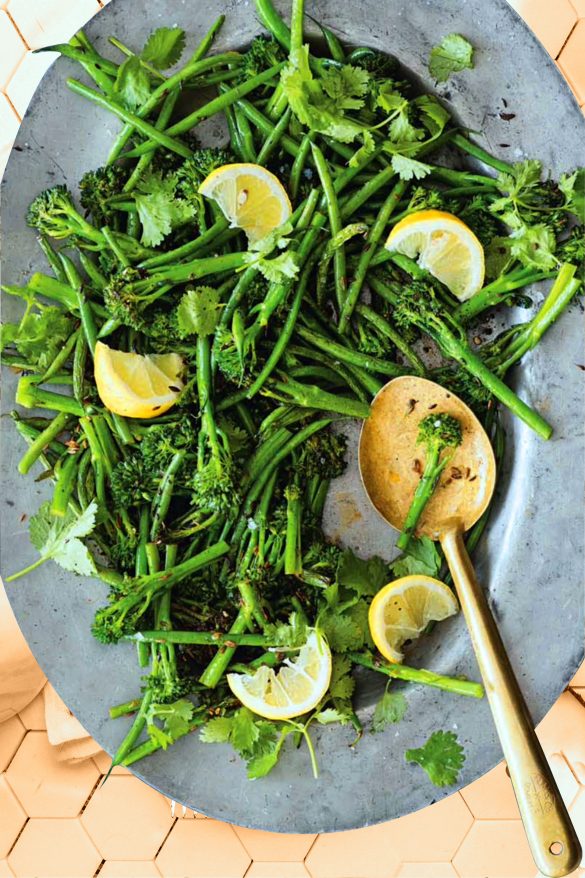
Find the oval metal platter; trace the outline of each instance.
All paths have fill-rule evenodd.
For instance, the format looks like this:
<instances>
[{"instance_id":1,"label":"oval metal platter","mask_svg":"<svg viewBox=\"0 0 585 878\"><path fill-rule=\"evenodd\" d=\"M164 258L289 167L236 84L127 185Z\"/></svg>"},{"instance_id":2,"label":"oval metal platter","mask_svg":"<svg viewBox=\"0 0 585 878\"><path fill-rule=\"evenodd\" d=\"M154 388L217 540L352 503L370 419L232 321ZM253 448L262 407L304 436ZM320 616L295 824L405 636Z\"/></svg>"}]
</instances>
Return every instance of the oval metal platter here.
<instances>
[{"instance_id":1,"label":"oval metal platter","mask_svg":"<svg viewBox=\"0 0 585 878\"><path fill-rule=\"evenodd\" d=\"M579 306L575 303L513 376L520 394L549 418L556 431L548 444L503 414L509 445L491 523L476 555L478 573L489 592L491 604L535 722L549 710L583 659L583 565L584 373L576 366L585 362ZM407 686L408 713L389 733L367 734L351 749L352 730L331 727L315 734L321 777L313 781L306 752L291 748L268 778L248 782L243 765L226 745L202 745L194 735L134 766L138 776L170 797L206 814L238 824L275 831L314 832L354 828L398 817L448 795L454 789L436 790L418 767L405 763L404 750L421 745L434 729L455 730L468 753L459 785L466 785L494 766L502 756L486 703L419 686ZM435 91L448 107L492 151L511 161L537 156L556 174L584 163L585 122L561 75L541 45L504 0L352 0L308 2L308 12L351 44L374 46L396 55L429 91L433 89L426 66L430 48L451 31L462 33L476 46L476 66ZM108 707L136 696L141 681L133 646L104 647L90 637L92 616L107 594L102 583L72 576L50 562L7 590L21 628L48 678L83 725L111 753L125 734L127 720L108 720ZM41 189L64 181L74 190L83 171L102 164L119 124L111 117L70 92L64 80L80 70L62 58L46 74L21 127L3 182L4 283L23 283L32 270L46 270L32 230L25 223L26 206ZM213 51L242 47L261 29L250 0L114 0L87 26L88 35L108 55L107 37L113 33L132 46L141 46L151 30L162 25L183 26L193 46L222 11L227 18ZM33 513L49 492L48 484L17 476L16 464L24 449L8 418L3 417L1 483L2 569L7 575L36 558L22 516ZM332 487L326 510L326 531L366 556L375 552L392 558L394 534L365 499L356 467L358 424L350 426L349 471ZM478 679L478 672L462 616L439 625L407 655L410 664ZM367 671L358 681L360 717L366 724L384 684ZM14 376L4 374L4 412L14 407ZM19 303L5 297L4 319L14 317ZM542 289L534 289L535 302L542 298ZM505 122L502 111L515 117Z\"/></svg>"}]
</instances>

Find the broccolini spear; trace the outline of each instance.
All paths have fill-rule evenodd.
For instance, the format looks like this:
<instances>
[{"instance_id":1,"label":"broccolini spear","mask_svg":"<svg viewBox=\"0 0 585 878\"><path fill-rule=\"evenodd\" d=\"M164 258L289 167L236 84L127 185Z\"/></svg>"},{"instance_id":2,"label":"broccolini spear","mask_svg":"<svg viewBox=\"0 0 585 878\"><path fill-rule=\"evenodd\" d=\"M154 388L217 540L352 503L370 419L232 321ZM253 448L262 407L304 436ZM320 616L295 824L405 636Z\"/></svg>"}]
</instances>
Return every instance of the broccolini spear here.
<instances>
[{"instance_id":1,"label":"broccolini spear","mask_svg":"<svg viewBox=\"0 0 585 878\"><path fill-rule=\"evenodd\" d=\"M456 448L462 443L462 432L460 422L452 416L444 412L439 412L427 416L419 422L419 429L416 445L424 445L426 454L423 472L414 494L412 502L406 517L402 531L397 541L397 548L406 551L422 514L433 494L443 471L451 459Z\"/></svg>"}]
</instances>

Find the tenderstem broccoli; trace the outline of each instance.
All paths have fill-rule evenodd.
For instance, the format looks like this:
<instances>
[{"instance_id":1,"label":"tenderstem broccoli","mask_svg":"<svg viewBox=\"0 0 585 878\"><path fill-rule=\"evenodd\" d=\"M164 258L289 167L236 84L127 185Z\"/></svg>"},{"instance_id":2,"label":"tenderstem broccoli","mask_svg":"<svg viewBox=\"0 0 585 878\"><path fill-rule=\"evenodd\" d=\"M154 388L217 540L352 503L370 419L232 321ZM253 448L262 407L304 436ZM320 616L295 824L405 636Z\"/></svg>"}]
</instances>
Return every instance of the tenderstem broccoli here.
<instances>
[{"instance_id":1,"label":"tenderstem broccoli","mask_svg":"<svg viewBox=\"0 0 585 878\"><path fill-rule=\"evenodd\" d=\"M411 538L414 534L419 521L436 488L442 473L462 440L461 424L456 418L444 412L438 412L425 417L419 423L417 440L416 444L424 447L425 459L423 471L415 492L400 535L397 541L398 548L405 552L408 548Z\"/></svg>"}]
</instances>

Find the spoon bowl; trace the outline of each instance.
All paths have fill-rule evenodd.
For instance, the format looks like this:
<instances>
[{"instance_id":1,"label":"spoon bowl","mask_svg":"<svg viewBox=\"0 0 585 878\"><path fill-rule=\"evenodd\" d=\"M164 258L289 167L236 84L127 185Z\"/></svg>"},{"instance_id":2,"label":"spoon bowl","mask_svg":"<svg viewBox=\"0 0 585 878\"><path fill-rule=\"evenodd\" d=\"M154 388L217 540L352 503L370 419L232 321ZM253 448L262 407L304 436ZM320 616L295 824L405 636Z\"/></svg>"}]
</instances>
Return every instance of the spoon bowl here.
<instances>
[{"instance_id":1,"label":"spoon bowl","mask_svg":"<svg viewBox=\"0 0 585 878\"><path fill-rule=\"evenodd\" d=\"M397 530L401 530L417 485L425 452L416 444L420 420L430 414L444 412L456 418L461 425L462 438L418 524L417 533L437 540L443 532L457 524L464 531L469 530L487 509L494 490L496 471L495 456L489 439L476 416L458 397L434 382L412 376L404 376L392 380L379 391L372 403L370 417L363 423L359 448L359 463L362 480L371 501L380 514Z\"/></svg>"}]
</instances>

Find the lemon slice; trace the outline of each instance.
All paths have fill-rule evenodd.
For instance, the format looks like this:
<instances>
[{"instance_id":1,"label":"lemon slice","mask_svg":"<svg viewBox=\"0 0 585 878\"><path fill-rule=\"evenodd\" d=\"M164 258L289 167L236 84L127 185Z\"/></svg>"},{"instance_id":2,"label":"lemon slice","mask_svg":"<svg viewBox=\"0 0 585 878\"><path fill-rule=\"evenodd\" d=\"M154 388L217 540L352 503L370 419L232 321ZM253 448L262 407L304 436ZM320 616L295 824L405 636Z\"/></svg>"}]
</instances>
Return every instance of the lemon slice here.
<instances>
[{"instance_id":1,"label":"lemon slice","mask_svg":"<svg viewBox=\"0 0 585 878\"><path fill-rule=\"evenodd\" d=\"M485 264L483 247L478 239L468 226L455 216L446 212L435 210L423 210L409 215L399 222L392 230L385 244L386 249L414 258L418 257L418 264L443 283L461 301L467 300L482 288L485 274Z\"/></svg>"},{"instance_id":2,"label":"lemon slice","mask_svg":"<svg viewBox=\"0 0 585 878\"><path fill-rule=\"evenodd\" d=\"M253 163L236 163L221 166L210 173L200 186L199 192L217 203L224 215L230 222L230 226L243 229L247 235L249 243L255 243L288 220L292 212L291 203L283 186L276 176L261 166Z\"/></svg>"},{"instance_id":3,"label":"lemon slice","mask_svg":"<svg viewBox=\"0 0 585 878\"><path fill-rule=\"evenodd\" d=\"M159 416L172 407L183 388L183 383L180 376L184 368L183 359L177 354L173 353L161 355L143 355L111 349L102 342L97 342L94 355L94 374L99 396L105 406L114 413L130 417L145 419Z\"/></svg>"},{"instance_id":4,"label":"lemon slice","mask_svg":"<svg viewBox=\"0 0 585 878\"><path fill-rule=\"evenodd\" d=\"M244 706L260 716L273 720L282 720L301 715L312 709L321 701L329 686L332 663L330 649L324 637L313 629L294 661L286 657L277 674L272 667L262 666L252 675L231 673L227 675L228 684L231 690Z\"/></svg>"},{"instance_id":5,"label":"lemon slice","mask_svg":"<svg viewBox=\"0 0 585 878\"><path fill-rule=\"evenodd\" d=\"M457 600L452 591L443 583L435 579L421 575L411 575L392 582L381 589L374 597L370 606L368 619L371 634L377 648L386 659L393 662L401 662L404 656L400 649L405 641L417 638L431 621L441 621L457 613L459 607Z\"/></svg>"}]
</instances>

